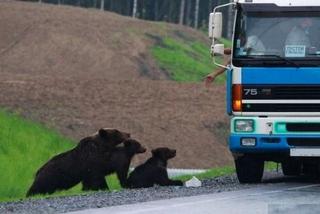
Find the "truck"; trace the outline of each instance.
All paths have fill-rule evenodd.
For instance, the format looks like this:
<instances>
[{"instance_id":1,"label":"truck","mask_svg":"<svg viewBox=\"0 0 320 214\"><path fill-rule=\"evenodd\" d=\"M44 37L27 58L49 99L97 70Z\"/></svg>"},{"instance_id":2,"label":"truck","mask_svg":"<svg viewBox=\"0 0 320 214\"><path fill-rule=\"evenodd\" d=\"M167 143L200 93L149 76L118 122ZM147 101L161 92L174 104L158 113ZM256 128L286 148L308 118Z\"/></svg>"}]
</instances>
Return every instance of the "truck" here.
<instances>
[{"instance_id":1,"label":"truck","mask_svg":"<svg viewBox=\"0 0 320 214\"><path fill-rule=\"evenodd\" d=\"M230 118L229 148L234 158L237 177L240 183L256 183L261 182L266 160L281 164L283 174L289 176L298 176L302 174L319 174L320 161L320 0L235 0L231 2L215 7L209 18L209 36L212 40L211 51L215 64L226 69L226 94L227 112ZM217 59L226 53L224 45L221 43L224 15L234 14L234 21L230 61L229 65L224 65ZM232 13L224 14L220 12L226 7L231 7Z\"/></svg>"}]
</instances>

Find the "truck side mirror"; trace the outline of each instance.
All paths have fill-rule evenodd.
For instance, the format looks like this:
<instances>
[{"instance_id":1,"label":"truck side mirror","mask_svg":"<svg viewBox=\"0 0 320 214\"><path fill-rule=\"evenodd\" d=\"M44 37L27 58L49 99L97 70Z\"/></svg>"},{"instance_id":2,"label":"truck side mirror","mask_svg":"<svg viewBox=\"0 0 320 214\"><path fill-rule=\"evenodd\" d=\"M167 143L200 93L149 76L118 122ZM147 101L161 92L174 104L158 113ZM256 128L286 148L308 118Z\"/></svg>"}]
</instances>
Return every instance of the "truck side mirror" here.
<instances>
[{"instance_id":1,"label":"truck side mirror","mask_svg":"<svg viewBox=\"0 0 320 214\"><path fill-rule=\"evenodd\" d=\"M213 47L213 54L216 56L223 56L225 51L224 46L224 44L215 44Z\"/></svg>"},{"instance_id":2,"label":"truck side mirror","mask_svg":"<svg viewBox=\"0 0 320 214\"><path fill-rule=\"evenodd\" d=\"M209 38L216 39L220 39L222 36L222 25L223 21L222 18L222 13L220 12L216 12L214 13L210 13L209 24Z\"/></svg>"}]
</instances>

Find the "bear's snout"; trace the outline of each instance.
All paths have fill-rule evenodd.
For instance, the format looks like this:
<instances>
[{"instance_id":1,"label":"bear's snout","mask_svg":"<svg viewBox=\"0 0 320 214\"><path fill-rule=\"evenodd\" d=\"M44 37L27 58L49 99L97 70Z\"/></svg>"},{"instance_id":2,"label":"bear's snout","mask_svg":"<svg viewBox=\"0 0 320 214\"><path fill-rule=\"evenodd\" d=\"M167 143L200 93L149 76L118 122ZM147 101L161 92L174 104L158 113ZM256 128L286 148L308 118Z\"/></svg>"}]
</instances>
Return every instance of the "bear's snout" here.
<instances>
[{"instance_id":1,"label":"bear's snout","mask_svg":"<svg viewBox=\"0 0 320 214\"><path fill-rule=\"evenodd\" d=\"M131 137L130 133L124 133L125 138L128 139Z\"/></svg>"},{"instance_id":2,"label":"bear's snout","mask_svg":"<svg viewBox=\"0 0 320 214\"><path fill-rule=\"evenodd\" d=\"M176 150L175 149L171 149L170 154L171 152L170 158L172 158L176 156Z\"/></svg>"}]
</instances>

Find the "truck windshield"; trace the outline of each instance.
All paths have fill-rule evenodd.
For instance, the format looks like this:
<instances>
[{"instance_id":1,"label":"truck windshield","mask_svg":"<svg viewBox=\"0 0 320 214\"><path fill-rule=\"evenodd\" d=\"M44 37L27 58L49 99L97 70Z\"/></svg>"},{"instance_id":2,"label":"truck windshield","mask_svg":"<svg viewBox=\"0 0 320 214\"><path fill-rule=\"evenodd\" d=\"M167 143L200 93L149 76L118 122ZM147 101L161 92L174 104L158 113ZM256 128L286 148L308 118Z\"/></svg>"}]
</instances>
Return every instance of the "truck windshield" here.
<instances>
[{"instance_id":1,"label":"truck windshield","mask_svg":"<svg viewBox=\"0 0 320 214\"><path fill-rule=\"evenodd\" d=\"M246 11L240 8L238 12L236 24L234 41L233 62L235 66L292 66L296 67L303 66L320 66L320 12L274 11L264 11L260 12L254 11Z\"/></svg>"}]
</instances>

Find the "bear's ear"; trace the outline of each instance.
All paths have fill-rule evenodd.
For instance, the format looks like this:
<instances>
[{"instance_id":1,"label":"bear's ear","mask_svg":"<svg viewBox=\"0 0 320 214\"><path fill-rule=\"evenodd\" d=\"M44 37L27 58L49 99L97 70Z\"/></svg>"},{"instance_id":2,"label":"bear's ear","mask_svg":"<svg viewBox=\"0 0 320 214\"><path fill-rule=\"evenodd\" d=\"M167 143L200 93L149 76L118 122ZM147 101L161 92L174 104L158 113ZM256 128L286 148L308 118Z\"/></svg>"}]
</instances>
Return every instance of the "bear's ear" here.
<instances>
[{"instance_id":1,"label":"bear's ear","mask_svg":"<svg viewBox=\"0 0 320 214\"><path fill-rule=\"evenodd\" d=\"M152 149L152 151L151 151L153 156L155 156L155 157L159 155L159 153L157 149Z\"/></svg>"},{"instance_id":2,"label":"bear's ear","mask_svg":"<svg viewBox=\"0 0 320 214\"><path fill-rule=\"evenodd\" d=\"M100 137L104 138L108 138L109 136L108 132L104 129L100 129L98 132Z\"/></svg>"}]
</instances>

